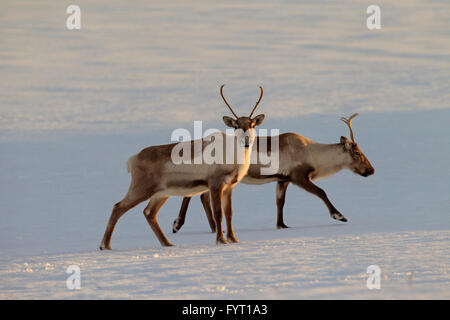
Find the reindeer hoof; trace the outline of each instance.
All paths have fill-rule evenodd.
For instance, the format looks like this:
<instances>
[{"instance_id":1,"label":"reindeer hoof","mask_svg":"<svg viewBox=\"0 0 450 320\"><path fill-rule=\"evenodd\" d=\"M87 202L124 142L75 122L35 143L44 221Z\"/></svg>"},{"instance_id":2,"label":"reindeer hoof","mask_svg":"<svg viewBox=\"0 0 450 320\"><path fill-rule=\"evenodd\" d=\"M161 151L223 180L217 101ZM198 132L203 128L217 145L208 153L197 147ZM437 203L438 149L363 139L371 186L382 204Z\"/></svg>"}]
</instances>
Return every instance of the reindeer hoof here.
<instances>
[{"instance_id":1,"label":"reindeer hoof","mask_svg":"<svg viewBox=\"0 0 450 320\"><path fill-rule=\"evenodd\" d=\"M239 243L239 240L234 236L230 237L227 238L228 243Z\"/></svg>"},{"instance_id":2,"label":"reindeer hoof","mask_svg":"<svg viewBox=\"0 0 450 320\"><path fill-rule=\"evenodd\" d=\"M334 213L330 216L334 219L342 222L347 222L347 219L340 213Z\"/></svg>"},{"instance_id":3,"label":"reindeer hoof","mask_svg":"<svg viewBox=\"0 0 450 320\"><path fill-rule=\"evenodd\" d=\"M103 244L102 243L99 247L100 250L111 250L111 247L110 246L106 246Z\"/></svg>"},{"instance_id":4,"label":"reindeer hoof","mask_svg":"<svg viewBox=\"0 0 450 320\"><path fill-rule=\"evenodd\" d=\"M178 225L179 220L178 217L175 221L174 219L172 232L175 233L180 230L181 226Z\"/></svg>"},{"instance_id":5,"label":"reindeer hoof","mask_svg":"<svg viewBox=\"0 0 450 320\"><path fill-rule=\"evenodd\" d=\"M216 240L216 244L228 244L228 241L223 238L220 238Z\"/></svg>"},{"instance_id":6,"label":"reindeer hoof","mask_svg":"<svg viewBox=\"0 0 450 320\"><path fill-rule=\"evenodd\" d=\"M290 227L288 226L283 223L279 224L276 225L277 229L281 229L288 228Z\"/></svg>"}]
</instances>

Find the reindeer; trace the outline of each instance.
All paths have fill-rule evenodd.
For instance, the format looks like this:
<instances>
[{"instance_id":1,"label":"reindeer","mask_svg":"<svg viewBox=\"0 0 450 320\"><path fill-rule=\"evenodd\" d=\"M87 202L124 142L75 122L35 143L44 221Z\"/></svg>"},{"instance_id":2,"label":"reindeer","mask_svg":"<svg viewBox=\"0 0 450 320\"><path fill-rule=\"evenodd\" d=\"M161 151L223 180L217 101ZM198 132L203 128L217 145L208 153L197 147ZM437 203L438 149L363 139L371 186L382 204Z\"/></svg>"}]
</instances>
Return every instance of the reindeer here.
<instances>
[{"instance_id":1,"label":"reindeer","mask_svg":"<svg viewBox=\"0 0 450 320\"><path fill-rule=\"evenodd\" d=\"M198 194L208 192L216 226L216 244L223 244L238 241L233 231L232 220L232 191L236 184L245 176L249 167L251 150L255 139L254 128L262 123L265 116L262 114L252 118L252 116L263 96L263 88L261 87L260 97L249 116L238 117L223 95L223 84L220 89L221 96L236 119L224 115L223 120L226 125L235 129L234 135L228 135L222 132L218 132L199 140L147 147L137 154L130 157L127 163L128 170L131 174L131 182L128 192L123 200L115 204L108 222L100 248L110 250L111 237L115 226L119 218L130 209L144 201L150 199L149 203L144 210L144 216L160 242L162 246L173 246L167 238L162 231L157 221L157 213L170 196L183 196L191 197ZM223 143L223 161L226 157L228 152L233 152L234 161L224 161L208 164L203 161L199 164L194 161L173 164L173 152L177 145L184 143L191 151L191 160L203 154L196 154L196 143L201 145L203 150L217 138L227 142L226 147ZM222 224L222 207L223 205L227 228L227 240L223 237ZM238 156L242 157L242 161L238 161ZM231 141L231 146L227 145Z\"/></svg>"},{"instance_id":2,"label":"reindeer","mask_svg":"<svg viewBox=\"0 0 450 320\"><path fill-rule=\"evenodd\" d=\"M338 144L321 144L295 133L287 133L279 135L279 152L280 164L277 174L266 176L261 174L261 163L251 164L246 176L240 181L245 184L264 184L276 181L277 228L288 228L284 222L283 211L287 187L292 183L317 196L325 203L332 218L343 222L347 222L346 218L336 209L328 198L324 190L315 185L313 181L333 175L343 169L348 169L364 177L374 174L374 169L355 141L351 123L352 119L359 114L355 113L348 120L342 116L341 120L348 125L352 142L342 135ZM173 224L173 233L177 232L184 223L188 206L191 198L186 196L183 200L179 215ZM211 230L214 231L216 227L215 221L212 219L208 193L201 194L201 200L206 213ZM260 151L261 142L267 144L267 153L271 151L271 137L257 137L254 147L258 153L266 151Z\"/></svg>"}]
</instances>

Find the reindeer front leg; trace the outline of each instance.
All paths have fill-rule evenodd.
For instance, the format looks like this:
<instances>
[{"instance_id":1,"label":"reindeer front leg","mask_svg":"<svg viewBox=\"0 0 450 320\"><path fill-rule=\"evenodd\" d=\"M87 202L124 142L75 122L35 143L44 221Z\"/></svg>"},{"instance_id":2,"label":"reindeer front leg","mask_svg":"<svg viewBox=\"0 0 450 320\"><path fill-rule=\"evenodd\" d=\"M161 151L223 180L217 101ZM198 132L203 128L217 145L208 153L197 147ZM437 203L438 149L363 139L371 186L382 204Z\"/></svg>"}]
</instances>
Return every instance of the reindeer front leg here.
<instances>
[{"instance_id":1,"label":"reindeer front leg","mask_svg":"<svg viewBox=\"0 0 450 320\"><path fill-rule=\"evenodd\" d=\"M211 207L210 198L209 192L204 192L206 193L201 194L200 198L207 217L211 230L211 232L215 232L216 230L215 223Z\"/></svg>"},{"instance_id":2,"label":"reindeer front leg","mask_svg":"<svg viewBox=\"0 0 450 320\"><path fill-rule=\"evenodd\" d=\"M284 228L289 228L285 224L283 220L283 209L285 202L285 198L286 192L289 182L290 181L279 181L277 182L276 193L277 215L277 221L276 225L277 229Z\"/></svg>"},{"instance_id":3,"label":"reindeer front leg","mask_svg":"<svg viewBox=\"0 0 450 320\"><path fill-rule=\"evenodd\" d=\"M292 183L296 184L305 190L315 195L320 198L324 202L327 207L332 218L343 222L347 222L347 219L336 209L328 198L324 190L314 184L311 180L309 176L311 170L301 170L304 168L298 169L298 171L291 175Z\"/></svg>"},{"instance_id":4,"label":"reindeer front leg","mask_svg":"<svg viewBox=\"0 0 450 320\"><path fill-rule=\"evenodd\" d=\"M226 220L227 228L227 241L229 242L238 243L239 241L235 236L232 224L232 195L233 187L229 186L224 192L224 212Z\"/></svg>"},{"instance_id":5,"label":"reindeer front leg","mask_svg":"<svg viewBox=\"0 0 450 320\"><path fill-rule=\"evenodd\" d=\"M216 230L216 244L224 244L228 243L224 238L223 234L222 221L222 197L224 189L224 185L216 186L218 185L214 185L210 187L210 198L211 206L213 210L214 217Z\"/></svg>"}]
</instances>

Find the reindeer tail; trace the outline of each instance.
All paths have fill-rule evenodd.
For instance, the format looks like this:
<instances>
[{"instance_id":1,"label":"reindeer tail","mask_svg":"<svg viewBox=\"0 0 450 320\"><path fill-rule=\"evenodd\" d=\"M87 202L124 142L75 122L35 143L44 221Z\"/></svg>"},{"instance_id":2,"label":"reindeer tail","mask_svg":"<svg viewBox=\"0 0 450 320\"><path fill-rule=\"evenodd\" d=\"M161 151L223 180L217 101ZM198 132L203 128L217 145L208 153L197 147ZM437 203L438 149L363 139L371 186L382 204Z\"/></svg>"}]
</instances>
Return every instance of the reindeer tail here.
<instances>
[{"instance_id":1,"label":"reindeer tail","mask_svg":"<svg viewBox=\"0 0 450 320\"><path fill-rule=\"evenodd\" d=\"M128 159L127 164L127 169L128 173L132 173L131 172L134 166L134 164L137 158L137 154L132 156Z\"/></svg>"}]
</instances>

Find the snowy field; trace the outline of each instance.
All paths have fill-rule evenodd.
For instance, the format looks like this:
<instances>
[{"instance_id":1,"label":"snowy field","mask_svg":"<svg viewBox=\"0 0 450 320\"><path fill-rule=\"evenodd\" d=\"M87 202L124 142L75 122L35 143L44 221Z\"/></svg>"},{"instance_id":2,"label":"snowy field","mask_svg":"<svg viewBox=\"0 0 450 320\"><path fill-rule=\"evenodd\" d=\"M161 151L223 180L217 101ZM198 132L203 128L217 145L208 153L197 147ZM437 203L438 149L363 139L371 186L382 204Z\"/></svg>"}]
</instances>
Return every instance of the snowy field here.
<instances>
[{"instance_id":1,"label":"snowy field","mask_svg":"<svg viewBox=\"0 0 450 320\"><path fill-rule=\"evenodd\" d=\"M366 1L324 2L319 6L316 1L252 2L166 2L76 1L82 11L82 31L68 31L65 27L67 3L29 1L0 2L0 299L301 299L450 299L450 169L450 4L446 1L378 1L382 11L382 30L368 31L365 24ZM285 209L286 230L276 230L275 183L261 186L237 185L234 194L234 228L240 244L216 246L198 197L192 200L182 231L171 234L172 223L178 214L181 198L171 197L158 214L159 224L175 247L162 248L142 215L145 204L137 206L119 220L112 238L112 252L97 250L113 205L125 195L130 179L125 166L128 157L149 145L169 143L171 131L181 127L193 131L193 120L204 120L203 127L225 129L220 117L229 113L217 93L222 82L226 84L227 97L238 113L249 112L259 94L257 86L262 85L266 91L258 110L267 116L262 128L299 133L321 143L336 143L349 131L338 118L360 112L353 124L356 140L375 168L375 175L365 179L346 171L317 183L349 221L344 224L331 219L322 201L292 185L288 188ZM81 270L81 290L66 289L66 268L77 264ZM369 290L366 286L370 264L381 268L381 289Z\"/></svg>"},{"instance_id":2,"label":"snowy field","mask_svg":"<svg viewBox=\"0 0 450 320\"><path fill-rule=\"evenodd\" d=\"M450 272L448 267L450 231L444 231L366 234L359 236L344 235L340 236L305 237L299 229L286 232L292 236L281 240L274 230L266 230L265 237L269 239L255 241L250 231L244 237L250 239L235 245L219 246L210 244L190 245L181 245L175 248L154 248L105 252L70 253L14 259L0 265L1 285L0 298L17 299L237 299L411 299L435 298L449 299ZM67 290L66 285L67 275L63 272L72 263L81 268L81 290ZM381 290L368 290L366 284L367 278L366 267L375 263L381 268ZM318 226L326 233L328 228Z\"/></svg>"}]
</instances>

